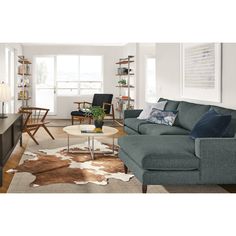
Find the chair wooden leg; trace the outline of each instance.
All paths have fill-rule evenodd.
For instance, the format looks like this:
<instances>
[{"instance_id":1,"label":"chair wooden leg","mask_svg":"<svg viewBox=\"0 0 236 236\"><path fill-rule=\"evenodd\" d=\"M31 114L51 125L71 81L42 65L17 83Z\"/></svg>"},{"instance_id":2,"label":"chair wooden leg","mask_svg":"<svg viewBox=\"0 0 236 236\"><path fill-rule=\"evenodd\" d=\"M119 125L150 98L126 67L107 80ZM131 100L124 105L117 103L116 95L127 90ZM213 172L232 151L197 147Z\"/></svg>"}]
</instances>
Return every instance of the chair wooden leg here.
<instances>
[{"instance_id":1,"label":"chair wooden leg","mask_svg":"<svg viewBox=\"0 0 236 236\"><path fill-rule=\"evenodd\" d=\"M124 171L126 175L128 172L128 168L124 163Z\"/></svg>"},{"instance_id":2,"label":"chair wooden leg","mask_svg":"<svg viewBox=\"0 0 236 236\"><path fill-rule=\"evenodd\" d=\"M74 125L74 118L75 117L71 116L72 125Z\"/></svg>"},{"instance_id":3,"label":"chair wooden leg","mask_svg":"<svg viewBox=\"0 0 236 236\"><path fill-rule=\"evenodd\" d=\"M33 140L38 146L39 144L32 134L31 135L30 131L26 131L28 134Z\"/></svg>"},{"instance_id":4,"label":"chair wooden leg","mask_svg":"<svg viewBox=\"0 0 236 236\"><path fill-rule=\"evenodd\" d=\"M43 124L42 126L50 136L52 139L55 139L46 126Z\"/></svg>"},{"instance_id":5,"label":"chair wooden leg","mask_svg":"<svg viewBox=\"0 0 236 236\"><path fill-rule=\"evenodd\" d=\"M40 126L39 125L33 133L33 137L35 135L38 130L39 130Z\"/></svg>"},{"instance_id":6,"label":"chair wooden leg","mask_svg":"<svg viewBox=\"0 0 236 236\"><path fill-rule=\"evenodd\" d=\"M144 185L143 183L142 188L142 193L147 193L147 185Z\"/></svg>"}]
</instances>

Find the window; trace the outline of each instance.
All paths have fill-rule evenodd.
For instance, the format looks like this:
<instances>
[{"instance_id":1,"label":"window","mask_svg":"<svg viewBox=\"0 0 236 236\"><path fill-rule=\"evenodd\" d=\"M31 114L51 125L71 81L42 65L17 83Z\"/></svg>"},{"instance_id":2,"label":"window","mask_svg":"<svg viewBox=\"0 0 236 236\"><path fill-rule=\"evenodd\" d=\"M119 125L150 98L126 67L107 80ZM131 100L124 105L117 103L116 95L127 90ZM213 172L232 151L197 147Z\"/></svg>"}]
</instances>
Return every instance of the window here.
<instances>
[{"instance_id":1,"label":"window","mask_svg":"<svg viewBox=\"0 0 236 236\"><path fill-rule=\"evenodd\" d=\"M156 85L156 59L154 58L146 58L146 73L145 90L145 101L148 102L153 103L151 102L156 102L157 98Z\"/></svg>"},{"instance_id":2,"label":"window","mask_svg":"<svg viewBox=\"0 0 236 236\"><path fill-rule=\"evenodd\" d=\"M55 99L55 95L54 97L55 92L55 88L54 69L54 57L37 57L35 61L36 70L36 74L35 97L35 105L38 107L45 107L45 106L50 109L50 113L54 114L55 110L55 103L54 105Z\"/></svg>"},{"instance_id":3,"label":"window","mask_svg":"<svg viewBox=\"0 0 236 236\"><path fill-rule=\"evenodd\" d=\"M5 51L5 68L6 76L5 83L9 85L10 87L11 95L11 99L10 101L6 103L6 112L9 113L14 113L14 108L15 104L14 101L15 83L15 50L10 48L6 48Z\"/></svg>"},{"instance_id":4,"label":"window","mask_svg":"<svg viewBox=\"0 0 236 236\"><path fill-rule=\"evenodd\" d=\"M57 56L56 58L57 62L56 65L57 71L56 75L57 91L57 95L62 96L69 96L76 95L78 94L79 84L79 57L77 56Z\"/></svg>"},{"instance_id":5,"label":"window","mask_svg":"<svg viewBox=\"0 0 236 236\"><path fill-rule=\"evenodd\" d=\"M102 61L100 56L80 56L80 94L84 95L88 94L92 94L102 92L102 86L103 88L102 81Z\"/></svg>"},{"instance_id":6,"label":"window","mask_svg":"<svg viewBox=\"0 0 236 236\"><path fill-rule=\"evenodd\" d=\"M56 75L57 91L57 96L66 96L87 95L102 92L103 90L102 57L100 56L57 56L56 59L57 63L56 64L57 71Z\"/></svg>"}]
</instances>

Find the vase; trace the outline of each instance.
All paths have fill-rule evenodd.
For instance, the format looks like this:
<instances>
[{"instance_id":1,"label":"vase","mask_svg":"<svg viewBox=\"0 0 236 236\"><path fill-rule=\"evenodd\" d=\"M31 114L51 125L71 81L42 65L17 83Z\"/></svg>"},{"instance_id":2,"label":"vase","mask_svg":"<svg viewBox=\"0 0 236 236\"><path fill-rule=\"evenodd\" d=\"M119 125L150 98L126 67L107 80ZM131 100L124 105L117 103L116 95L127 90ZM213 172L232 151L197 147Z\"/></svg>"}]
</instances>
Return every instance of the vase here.
<instances>
[{"instance_id":1,"label":"vase","mask_svg":"<svg viewBox=\"0 0 236 236\"><path fill-rule=\"evenodd\" d=\"M103 124L104 124L103 120L95 120L94 123L95 127L98 128L102 129Z\"/></svg>"}]
</instances>

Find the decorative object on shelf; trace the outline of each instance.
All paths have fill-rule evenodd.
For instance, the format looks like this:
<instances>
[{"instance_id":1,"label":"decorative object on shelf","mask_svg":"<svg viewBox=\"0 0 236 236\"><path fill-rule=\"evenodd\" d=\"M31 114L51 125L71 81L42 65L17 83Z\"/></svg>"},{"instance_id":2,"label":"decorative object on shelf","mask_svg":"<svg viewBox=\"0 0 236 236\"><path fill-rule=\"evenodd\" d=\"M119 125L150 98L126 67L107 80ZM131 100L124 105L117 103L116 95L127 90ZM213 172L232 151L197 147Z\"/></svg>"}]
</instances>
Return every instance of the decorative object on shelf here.
<instances>
[{"instance_id":1,"label":"decorative object on shelf","mask_svg":"<svg viewBox=\"0 0 236 236\"><path fill-rule=\"evenodd\" d=\"M18 93L18 100L21 100L22 102L22 107L28 107L28 102L31 98L29 95L30 80L31 74L31 70L30 66L32 63L27 59L23 56L19 56L18 59L19 57L18 61L20 64L18 67L18 77L19 75L17 86L20 90Z\"/></svg>"},{"instance_id":2,"label":"decorative object on shelf","mask_svg":"<svg viewBox=\"0 0 236 236\"><path fill-rule=\"evenodd\" d=\"M7 116L8 115L4 114L4 103L10 101L11 98L10 89L8 85L6 85L3 81L0 85L0 102L2 102L2 112L0 116L0 119L7 118Z\"/></svg>"},{"instance_id":3,"label":"decorative object on shelf","mask_svg":"<svg viewBox=\"0 0 236 236\"><path fill-rule=\"evenodd\" d=\"M126 79L120 79L118 82L119 85L122 86L126 85L127 84Z\"/></svg>"},{"instance_id":4,"label":"decorative object on shelf","mask_svg":"<svg viewBox=\"0 0 236 236\"><path fill-rule=\"evenodd\" d=\"M92 116L94 120L95 130L96 132L100 132L102 131L102 127L104 123L104 121L103 121L106 114L103 108L99 106L91 106L88 110L90 111L86 112L89 116L93 115Z\"/></svg>"},{"instance_id":5,"label":"decorative object on shelf","mask_svg":"<svg viewBox=\"0 0 236 236\"><path fill-rule=\"evenodd\" d=\"M131 63L135 62L133 61L135 60L130 60L135 57L130 55L126 58L120 58L118 62L115 64L119 65L116 76L119 76L118 84L119 85L115 86L119 88L119 95L120 96L116 97L117 101L116 106L116 112L117 110L119 114L119 118L122 119L123 117L123 111L127 109L133 109L134 107L135 106L131 103L135 101L131 97L130 89L135 87L132 85L131 84L131 76L135 75L134 74L132 71L131 67Z\"/></svg>"}]
</instances>

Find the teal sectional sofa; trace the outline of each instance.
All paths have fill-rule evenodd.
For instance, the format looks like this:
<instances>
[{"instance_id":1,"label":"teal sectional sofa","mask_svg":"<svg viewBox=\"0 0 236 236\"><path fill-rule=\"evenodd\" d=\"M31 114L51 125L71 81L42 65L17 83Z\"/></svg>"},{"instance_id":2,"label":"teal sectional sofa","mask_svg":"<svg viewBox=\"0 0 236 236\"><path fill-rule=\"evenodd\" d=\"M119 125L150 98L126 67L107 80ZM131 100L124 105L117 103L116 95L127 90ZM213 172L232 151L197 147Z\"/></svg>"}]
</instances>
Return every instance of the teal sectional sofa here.
<instances>
[{"instance_id":1,"label":"teal sectional sofa","mask_svg":"<svg viewBox=\"0 0 236 236\"><path fill-rule=\"evenodd\" d=\"M124 130L130 135L119 138L118 143L120 147L119 152L119 157L124 163L126 173L128 168L137 178L142 184L142 190L145 194L148 185L188 184L236 184L236 139L235 135L236 127L236 110L233 110L215 106L203 105L181 101L175 101L162 98L158 101L168 100L164 110L178 110L178 115L173 126L169 126L150 123L145 120L141 120L137 119L142 110L126 110L124 113ZM228 131L227 137L217 138L198 138L194 140L190 138L189 134L196 123L211 107L220 114L231 114L232 118Z\"/></svg>"}]
</instances>

